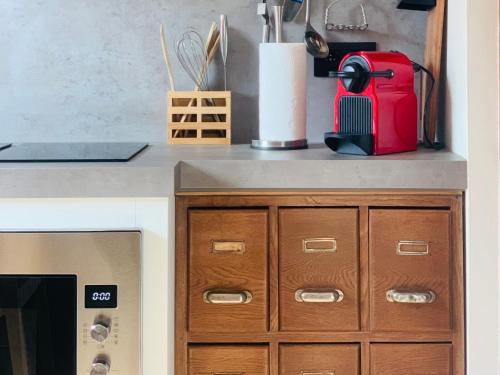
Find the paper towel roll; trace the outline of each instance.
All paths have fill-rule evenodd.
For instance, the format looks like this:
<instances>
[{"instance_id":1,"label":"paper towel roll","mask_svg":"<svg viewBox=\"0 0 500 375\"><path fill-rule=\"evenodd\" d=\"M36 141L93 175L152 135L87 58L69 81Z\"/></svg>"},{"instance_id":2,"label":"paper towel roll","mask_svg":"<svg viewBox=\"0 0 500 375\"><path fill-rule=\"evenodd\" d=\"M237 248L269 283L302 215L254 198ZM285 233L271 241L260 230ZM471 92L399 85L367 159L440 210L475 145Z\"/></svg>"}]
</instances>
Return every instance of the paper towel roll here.
<instances>
[{"instance_id":1,"label":"paper towel roll","mask_svg":"<svg viewBox=\"0 0 500 375\"><path fill-rule=\"evenodd\" d=\"M259 79L260 83L259 112L259 130L260 140L267 141L293 141L306 139L307 109L307 55L304 43L265 43L260 45L260 72Z\"/></svg>"}]
</instances>

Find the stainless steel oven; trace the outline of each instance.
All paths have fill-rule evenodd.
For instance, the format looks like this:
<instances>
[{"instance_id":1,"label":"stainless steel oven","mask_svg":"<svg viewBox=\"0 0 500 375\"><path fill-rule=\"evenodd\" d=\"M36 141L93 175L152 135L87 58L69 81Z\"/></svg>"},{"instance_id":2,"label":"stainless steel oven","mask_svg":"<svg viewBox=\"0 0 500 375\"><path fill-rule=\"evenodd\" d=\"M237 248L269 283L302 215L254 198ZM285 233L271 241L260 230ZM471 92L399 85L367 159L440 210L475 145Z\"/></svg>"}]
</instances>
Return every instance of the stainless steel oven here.
<instances>
[{"instance_id":1,"label":"stainless steel oven","mask_svg":"<svg viewBox=\"0 0 500 375\"><path fill-rule=\"evenodd\" d=\"M0 232L0 375L140 375L141 334L140 329L141 294L140 285L140 259L141 237L139 232L73 232L13 233Z\"/></svg>"}]
</instances>

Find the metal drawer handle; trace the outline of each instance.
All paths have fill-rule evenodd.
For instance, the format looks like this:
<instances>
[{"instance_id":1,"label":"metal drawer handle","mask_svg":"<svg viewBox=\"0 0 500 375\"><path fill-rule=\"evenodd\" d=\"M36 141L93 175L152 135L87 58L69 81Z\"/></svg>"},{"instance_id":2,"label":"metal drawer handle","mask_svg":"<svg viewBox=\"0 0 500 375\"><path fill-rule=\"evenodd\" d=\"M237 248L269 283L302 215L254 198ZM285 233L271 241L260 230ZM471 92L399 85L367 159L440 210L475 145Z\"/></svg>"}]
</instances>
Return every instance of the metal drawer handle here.
<instances>
[{"instance_id":1,"label":"metal drawer handle","mask_svg":"<svg viewBox=\"0 0 500 375\"><path fill-rule=\"evenodd\" d=\"M298 289L295 294L295 301L302 303L330 303L341 302L344 298L344 293L340 290L336 289L330 290L322 290L302 289Z\"/></svg>"},{"instance_id":2,"label":"metal drawer handle","mask_svg":"<svg viewBox=\"0 0 500 375\"><path fill-rule=\"evenodd\" d=\"M335 371L328 370L327 371L317 372L303 371L302 370L301 375L335 375Z\"/></svg>"},{"instance_id":3,"label":"metal drawer handle","mask_svg":"<svg viewBox=\"0 0 500 375\"><path fill-rule=\"evenodd\" d=\"M429 304L434 303L437 297L433 291L419 292L405 292L394 290L389 290L386 294L386 298L388 302L407 304Z\"/></svg>"},{"instance_id":4,"label":"metal drawer handle","mask_svg":"<svg viewBox=\"0 0 500 375\"><path fill-rule=\"evenodd\" d=\"M337 240L334 238L312 238L308 239L303 239L303 251L306 253L332 253L337 251Z\"/></svg>"},{"instance_id":5,"label":"metal drawer handle","mask_svg":"<svg viewBox=\"0 0 500 375\"><path fill-rule=\"evenodd\" d=\"M215 372L217 373L212 373L212 375L245 375L245 373L241 372L236 373L234 372Z\"/></svg>"},{"instance_id":6,"label":"metal drawer handle","mask_svg":"<svg viewBox=\"0 0 500 375\"><path fill-rule=\"evenodd\" d=\"M430 255L430 243L426 241L399 240L397 244L397 254L403 256L425 256Z\"/></svg>"},{"instance_id":7,"label":"metal drawer handle","mask_svg":"<svg viewBox=\"0 0 500 375\"><path fill-rule=\"evenodd\" d=\"M250 303L253 297L249 291L233 292L210 291L206 291L203 295L203 301L208 304L218 304L229 305L246 304Z\"/></svg>"},{"instance_id":8,"label":"metal drawer handle","mask_svg":"<svg viewBox=\"0 0 500 375\"><path fill-rule=\"evenodd\" d=\"M246 250L246 246L244 241L212 241L212 252L218 254L244 254Z\"/></svg>"}]
</instances>

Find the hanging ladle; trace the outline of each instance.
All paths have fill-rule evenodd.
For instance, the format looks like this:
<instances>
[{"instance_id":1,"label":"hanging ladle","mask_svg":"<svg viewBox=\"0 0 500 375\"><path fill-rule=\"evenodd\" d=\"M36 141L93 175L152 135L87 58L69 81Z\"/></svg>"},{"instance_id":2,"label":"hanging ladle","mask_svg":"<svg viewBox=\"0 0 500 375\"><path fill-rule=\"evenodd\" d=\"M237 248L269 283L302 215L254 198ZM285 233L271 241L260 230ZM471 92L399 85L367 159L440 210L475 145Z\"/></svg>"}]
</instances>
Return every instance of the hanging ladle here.
<instances>
[{"instance_id":1,"label":"hanging ladle","mask_svg":"<svg viewBox=\"0 0 500 375\"><path fill-rule=\"evenodd\" d=\"M304 41L306 45L308 51L312 56L320 58L324 58L328 57L329 53L329 48L327 43L324 39L314 28L311 23L311 9L310 0L306 0L306 27Z\"/></svg>"}]
</instances>

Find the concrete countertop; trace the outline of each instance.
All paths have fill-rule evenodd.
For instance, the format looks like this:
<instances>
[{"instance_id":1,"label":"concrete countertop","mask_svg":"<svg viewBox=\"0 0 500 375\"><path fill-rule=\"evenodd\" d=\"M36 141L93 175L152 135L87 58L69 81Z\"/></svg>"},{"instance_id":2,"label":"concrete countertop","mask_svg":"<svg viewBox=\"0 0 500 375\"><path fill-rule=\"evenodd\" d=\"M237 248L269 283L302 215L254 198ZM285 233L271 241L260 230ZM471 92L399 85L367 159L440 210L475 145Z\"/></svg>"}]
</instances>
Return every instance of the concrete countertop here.
<instances>
[{"instance_id":1,"label":"concrete countertop","mask_svg":"<svg viewBox=\"0 0 500 375\"><path fill-rule=\"evenodd\" d=\"M465 160L456 154L446 151L420 150L416 152L376 157L337 155L323 145L313 145L309 150L285 151L259 151L251 149L248 145L222 146L178 146L154 145L128 163L26 163L0 164L0 198L24 198L37 197L58 198L81 197L167 197L178 191L206 190L297 189L442 189L465 190L467 186L467 165Z\"/></svg>"}]
</instances>

